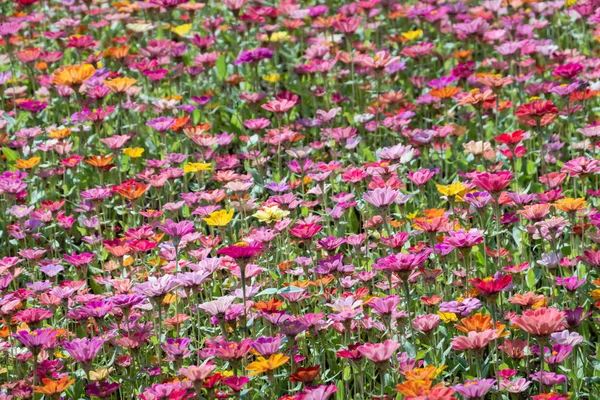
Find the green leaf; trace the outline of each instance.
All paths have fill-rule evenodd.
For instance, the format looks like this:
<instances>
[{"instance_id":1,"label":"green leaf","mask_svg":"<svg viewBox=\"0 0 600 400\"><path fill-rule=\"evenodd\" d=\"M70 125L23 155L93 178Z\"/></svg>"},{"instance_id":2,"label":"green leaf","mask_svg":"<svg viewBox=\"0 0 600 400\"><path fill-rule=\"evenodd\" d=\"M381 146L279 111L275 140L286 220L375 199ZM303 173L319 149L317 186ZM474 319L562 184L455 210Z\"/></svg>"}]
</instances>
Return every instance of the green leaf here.
<instances>
[{"instance_id":1,"label":"green leaf","mask_svg":"<svg viewBox=\"0 0 600 400\"><path fill-rule=\"evenodd\" d=\"M227 69L226 56L227 55L223 54L217 59L216 64L217 72L217 76L219 80L223 80L227 75Z\"/></svg>"},{"instance_id":2,"label":"green leaf","mask_svg":"<svg viewBox=\"0 0 600 400\"><path fill-rule=\"evenodd\" d=\"M526 169L528 175L533 175L537 169L537 165L534 161L530 160L527 162Z\"/></svg>"},{"instance_id":3,"label":"green leaf","mask_svg":"<svg viewBox=\"0 0 600 400\"><path fill-rule=\"evenodd\" d=\"M343 379L346 380L350 380L351 376L352 376L351 369L349 366L346 366L344 369Z\"/></svg>"},{"instance_id":4,"label":"green leaf","mask_svg":"<svg viewBox=\"0 0 600 400\"><path fill-rule=\"evenodd\" d=\"M2 150L3 155L6 157L7 162L12 163L16 162L17 161L19 157L18 153L11 149L7 147L3 147Z\"/></svg>"},{"instance_id":5,"label":"green leaf","mask_svg":"<svg viewBox=\"0 0 600 400\"><path fill-rule=\"evenodd\" d=\"M531 268L527 273L526 277L526 281L528 289L532 290L535 289L536 281L535 273L533 268Z\"/></svg>"}]
</instances>

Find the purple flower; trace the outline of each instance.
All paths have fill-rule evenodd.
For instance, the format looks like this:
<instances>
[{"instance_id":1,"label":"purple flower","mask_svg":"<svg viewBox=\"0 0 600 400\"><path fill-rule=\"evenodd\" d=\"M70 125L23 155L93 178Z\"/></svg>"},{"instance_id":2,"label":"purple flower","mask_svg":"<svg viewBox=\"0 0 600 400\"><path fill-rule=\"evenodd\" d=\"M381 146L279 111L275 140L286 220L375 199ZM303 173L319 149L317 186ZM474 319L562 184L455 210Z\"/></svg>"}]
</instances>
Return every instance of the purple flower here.
<instances>
[{"instance_id":1,"label":"purple flower","mask_svg":"<svg viewBox=\"0 0 600 400\"><path fill-rule=\"evenodd\" d=\"M104 340L97 337L91 339L85 338L78 338L74 339L70 342L64 344L64 348L69 354L72 357L78 362L82 364L88 364L92 362L99 352L104 344Z\"/></svg>"},{"instance_id":2,"label":"purple flower","mask_svg":"<svg viewBox=\"0 0 600 400\"><path fill-rule=\"evenodd\" d=\"M158 118L152 119L147 122L146 125L160 132L163 132L168 130L174 125L175 121L175 119L166 117L160 117Z\"/></svg>"},{"instance_id":3,"label":"purple flower","mask_svg":"<svg viewBox=\"0 0 600 400\"><path fill-rule=\"evenodd\" d=\"M175 339L171 338L168 338L165 343L161 344L161 346L164 350L167 355L167 359L170 361L173 361L177 359L181 359L186 358L192 355L192 351L188 349L191 342L190 338L179 338Z\"/></svg>"},{"instance_id":4,"label":"purple flower","mask_svg":"<svg viewBox=\"0 0 600 400\"><path fill-rule=\"evenodd\" d=\"M385 208L394 203L400 194L400 192L396 190L385 188L376 188L376 189L363 193L363 199L367 202L378 208Z\"/></svg>"},{"instance_id":5,"label":"purple flower","mask_svg":"<svg viewBox=\"0 0 600 400\"><path fill-rule=\"evenodd\" d=\"M284 336L280 336L276 337L261 337L254 341L250 346L255 350L261 355L267 357L278 352L281 346Z\"/></svg>"},{"instance_id":6,"label":"purple flower","mask_svg":"<svg viewBox=\"0 0 600 400\"><path fill-rule=\"evenodd\" d=\"M567 379L565 375L559 374L552 372L543 372L539 371L534 374L529 375L534 381L539 382L541 381L545 386L553 386L564 383Z\"/></svg>"},{"instance_id":7,"label":"purple flower","mask_svg":"<svg viewBox=\"0 0 600 400\"><path fill-rule=\"evenodd\" d=\"M479 380L476 379L472 380L468 380L463 384L459 384L452 387L457 392L467 399L483 399L487 392L493 387L496 382L496 379L489 379Z\"/></svg>"},{"instance_id":8,"label":"purple flower","mask_svg":"<svg viewBox=\"0 0 600 400\"><path fill-rule=\"evenodd\" d=\"M273 51L269 49L265 48L259 48L255 49L242 51L239 55L234 64L237 65L251 63L256 63L262 60L271 59L273 55Z\"/></svg>"},{"instance_id":9,"label":"purple flower","mask_svg":"<svg viewBox=\"0 0 600 400\"><path fill-rule=\"evenodd\" d=\"M440 312L449 312L465 316L469 314L479 308L482 304L480 300L476 298L466 298L461 301L444 302L440 304Z\"/></svg>"},{"instance_id":10,"label":"purple flower","mask_svg":"<svg viewBox=\"0 0 600 400\"><path fill-rule=\"evenodd\" d=\"M168 235L172 237L173 240L180 240L184 235L194 232L194 226L193 222L186 220L177 223L170 219L167 219L166 223L159 227L159 229Z\"/></svg>"}]
</instances>

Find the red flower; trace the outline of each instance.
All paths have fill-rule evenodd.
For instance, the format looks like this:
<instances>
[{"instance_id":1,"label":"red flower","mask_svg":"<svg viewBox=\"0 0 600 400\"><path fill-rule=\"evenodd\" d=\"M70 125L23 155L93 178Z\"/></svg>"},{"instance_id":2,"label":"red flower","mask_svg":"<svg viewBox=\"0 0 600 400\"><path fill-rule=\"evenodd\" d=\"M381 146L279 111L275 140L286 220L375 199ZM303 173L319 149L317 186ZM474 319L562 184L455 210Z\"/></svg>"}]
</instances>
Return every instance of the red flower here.
<instances>
[{"instance_id":1,"label":"red flower","mask_svg":"<svg viewBox=\"0 0 600 400\"><path fill-rule=\"evenodd\" d=\"M528 138L528 136L526 132L522 130L518 130L508 133L503 133L497 136L493 136L497 143L508 145L510 147L514 147L524 140Z\"/></svg>"},{"instance_id":2,"label":"red flower","mask_svg":"<svg viewBox=\"0 0 600 400\"><path fill-rule=\"evenodd\" d=\"M522 123L531 126L546 126L553 122L559 112L558 108L550 101L536 100L529 103L519 106L516 111L515 114Z\"/></svg>"},{"instance_id":3,"label":"red flower","mask_svg":"<svg viewBox=\"0 0 600 400\"><path fill-rule=\"evenodd\" d=\"M304 384L309 384L313 382L318 376L320 369L320 365L304 368L297 368L296 373L290 374L290 382L301 382Z\"/></svg>"},{"instance_id":4,"label":"red flower","mask_svg":"<svg viewBox=\"0 0 600 400\"><path fill-rule=\"evenodd\" d=\"M474 285L472 286L485 296L491 296L497 294L509 285L512 281L512 276L508 275L497 275L497 276L485 278L486 279L475 278L469 281Z\"/></svg>"}]
</instances>

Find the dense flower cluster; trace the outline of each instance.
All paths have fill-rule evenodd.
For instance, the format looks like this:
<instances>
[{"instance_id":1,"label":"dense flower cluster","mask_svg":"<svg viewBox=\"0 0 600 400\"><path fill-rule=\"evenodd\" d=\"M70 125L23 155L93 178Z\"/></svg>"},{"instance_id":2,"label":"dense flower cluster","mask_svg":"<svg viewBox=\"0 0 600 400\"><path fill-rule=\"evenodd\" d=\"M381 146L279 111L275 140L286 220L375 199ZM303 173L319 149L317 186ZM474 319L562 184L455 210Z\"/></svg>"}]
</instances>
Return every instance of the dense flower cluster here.
<instances>
[{"instance_id":1,"label":"dense flower cluster","mask_svg":"<svg viewBox=\"0 0 600 400\"><path fill-rule=\"evenodd\" d=\"M600 306L600 126L598 97L600 88L600 3L596 0L441 0L217 1L173 0L73 1L7 0L0 7L0 399L219 399L318 400L599 399L600 385L597 311Z\"/></svg>"}]
</instances>

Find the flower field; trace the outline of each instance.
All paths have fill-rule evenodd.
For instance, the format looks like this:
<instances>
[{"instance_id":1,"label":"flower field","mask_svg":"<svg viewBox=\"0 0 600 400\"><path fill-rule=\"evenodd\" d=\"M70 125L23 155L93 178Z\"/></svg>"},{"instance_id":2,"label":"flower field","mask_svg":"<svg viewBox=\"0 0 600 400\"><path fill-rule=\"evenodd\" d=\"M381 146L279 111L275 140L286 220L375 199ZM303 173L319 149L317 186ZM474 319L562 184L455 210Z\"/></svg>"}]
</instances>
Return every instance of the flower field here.
<instances>
[{"instance_id":1,"label":"flower field","mask_svg":"<svg viewBox=\"0 0 600 400\"><path fill-rule=\"evenodd\" d=\"M189 1L3 0L0 11L0 400L37 399L181 400L185 399L304 400L404 399L409 400L525 400L600 399L600 212L600 91L600 3L596 0L536 1L262 0Z\"/></svg>"}]
</instances>

